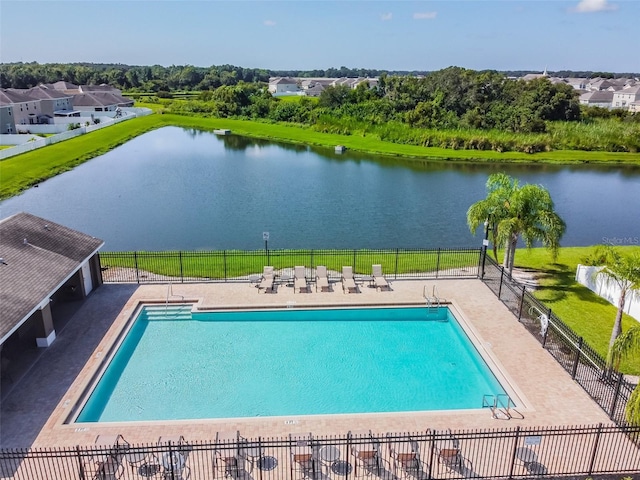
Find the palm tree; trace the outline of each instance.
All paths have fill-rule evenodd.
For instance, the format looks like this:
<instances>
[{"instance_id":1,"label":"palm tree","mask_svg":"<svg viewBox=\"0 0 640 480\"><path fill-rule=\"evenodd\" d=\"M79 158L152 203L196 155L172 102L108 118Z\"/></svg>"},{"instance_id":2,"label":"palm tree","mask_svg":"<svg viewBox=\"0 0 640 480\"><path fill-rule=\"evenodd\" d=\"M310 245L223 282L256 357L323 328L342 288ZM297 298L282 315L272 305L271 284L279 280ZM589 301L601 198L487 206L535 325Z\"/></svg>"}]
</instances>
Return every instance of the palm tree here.
<instances>
[{"instance_id":1,"label":"palm tree","mask_svg":"<svg viewBox=\"0 0 640 480\"><path fill-rule=\"evenodd\" d=\"M619 335L615 341L610 351L610 356L617 366L622 359L631 357L631 356L640 354L640 325L636 325L628 330L623 334ZM629 423L633 425L640 425L640 386L636 386L627 402L626 411L626 418Z\"/></svg>"},{"instance_id":2,"label":"palm tree","mask_svg":"<svg viewBox=\"0 0 640 480\"><path fill-rule=\"evenodd\" d=\"M606 246L597 250L596 257L602 260L605 265L597 274L597 275L605 278L607 282L611 282L620 290L620 296L618 300L617 312L609 343L609 352L607 360L610 366L613 360L612 356L614 343L621 334L622 330L622 319L625 306L628 295L633 291L640 291L640 255L636 254L624 255L618 250L610 246Z\"/></svg>"},{"instance_id":3,"label":"palm tree","mask_svg":"<svg viewBox=\"0 0 640 480\"><path fill-rule=\"evenodd\" d=\"M555 260L560 244L560 240L566 229L565 223L555 211L553 202L548 191L543 186L527 184L520 186L518 181L503 173L489 175L487 182L487 197L471 205L467 213L467 223L473 233L479 225L486 221L491 228L494 253L497 259L497 244L505 244L505 253L503 265L511 275L514 264L515 253L518 240L521 236L529 249L535 241L539 241L550 250Z\"/></svg>"}]
</instances>

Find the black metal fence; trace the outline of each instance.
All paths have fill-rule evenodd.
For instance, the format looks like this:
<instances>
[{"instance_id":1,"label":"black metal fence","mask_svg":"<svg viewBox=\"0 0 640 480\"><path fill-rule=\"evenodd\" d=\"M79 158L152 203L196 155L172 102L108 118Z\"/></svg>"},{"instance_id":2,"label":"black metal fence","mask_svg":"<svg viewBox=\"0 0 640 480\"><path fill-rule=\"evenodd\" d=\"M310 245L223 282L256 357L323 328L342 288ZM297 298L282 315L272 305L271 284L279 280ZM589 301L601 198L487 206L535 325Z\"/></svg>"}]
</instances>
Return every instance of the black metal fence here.
<instances>
[{"instance_id":1,"label":"black metal fence","mask_svg":"<svg viewBox=\"0 0 640 480\"><path fill-rule=\"evenodd\" d=\"M291 269L297 265L304 265L311 274L319 264L327 267L330 280L339 280L343 266L352 266L355 275L371 275L373 263L382 265L384 275L391 279L478 278L481 255L481 249L385 249L381 250L296 250L226 251L106 252L100 253L100 260L104 282L133 283L164 283L170 281L177 283L204 282L248 282L251 276L261 274L265 265L273 266L276 271Z\"/></svg>"},{"instance_id":2,"label":"black metal fence","mask_svg":"<svg viewBox=\"0 0 640 480\"><path fill-rule=\"evenodd\" d=\"M620 425L625 425L625 409L630 396L635 386L624 379L623 374L608 370L605 359L600 355L546 306L526 291L526 288L513 281L500 265L487 256L483 281L510 310L527 329L541 344L609 416L613 421Z\"/></svg>"},{"instance_id":3,"label":"black metal fence","mask_svg":"<svg viewBox=\"0 0 640 480\"><path fill-rule=\"evenodd\" d=\"M131 445L122 436L109 445L51 449L5 450L0 452L0 477L19 480L96 479L145 479L152 478L170 480L196 479L265 480L347 480L365 478L376 480L410 480L473 478L513 478L552 477L575 475L632 474L640 472L640 451L633 440L640 434L640 427L617 427L600 425L579 427L530 428L448 431L427 430L422 432L380 435L363 431L337 436L316 437L309 435L280 438L241 438L236 431L224 434L209 442L194 442L181 438L145 445Z\"/></svg>"}]
</instances>

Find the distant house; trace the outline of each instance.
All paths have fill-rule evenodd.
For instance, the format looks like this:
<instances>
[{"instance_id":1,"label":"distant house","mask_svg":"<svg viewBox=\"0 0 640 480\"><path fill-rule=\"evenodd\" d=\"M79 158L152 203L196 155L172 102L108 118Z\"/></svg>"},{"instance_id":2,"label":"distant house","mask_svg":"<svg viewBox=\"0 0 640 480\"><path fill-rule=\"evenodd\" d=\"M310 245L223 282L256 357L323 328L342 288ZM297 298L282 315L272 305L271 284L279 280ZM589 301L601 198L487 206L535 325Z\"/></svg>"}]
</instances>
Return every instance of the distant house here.
<instances>
[{"instance_id":1,"label":"distant house","mask_svg":"<svg viewBox=\"0 0 640 480\"><path fill-rule=\"evenodd\" d=\"M30 97L40 99L42 114L51 118L56 117L80 116L80 112L73 109L73 95L69 94L63 92L44 85L40 85L24 91L24 93Z\"/></svg>"},{"instance_id":2,"label":"distant house","mask_svg":"<svg viewBox=\"0 0 640 480\"><path fill-rule=\"evenodd\" d=\"M128 107L133 106L134 102L133 100L114 93L106 92L93 92L89 93L81 93L74 95L73 100L75 110L84 111L99 112L116 111L120 107Z\"/></svg>"},{"instance_id":3,"label":"distant house","mask_svg":"<svg viewBox=\"0 0 640 480\"><path fill-rule=\"evenodd\" d=\"M268 89L270 93L274 96L291 95L297 95L300 91L297 80L292 78L286 77L276 77L269 80L269 85Z\"/></svg>"},{"instance_id":4,"label":"distant house","mask_svg":"<svg viewBox=\"0 0 640 480\"><path fill-rule=\"evenodd\" d=\"M612 106L614 91L603 91L593 90L580 95L579 100L580 104L584 105L601 107L610 109Z\"/></svg>"},{"instance_id":5,"label":"distant house","mask_svg":"<svg viewBox=\"0 0 640 480\"><path fill-rule=\"evenodd\" d=\"M15 125L22 124L32 124L47 123L46 119L42 119L41 105L41 101L19 92L9 89L2 89L0 92L0 105L7 105L11 106L11 114L15 131ZM7 127L4 125L3 129Z\"/></svg>"},{"instance_id":6,"label":"distant house","mask_svg":"<svg viewBox=\"0 0 640 480\"><path fill-rule=\"evenodd\" d=\"M69 82L59 81L51 84L45 84L46 87L61 91L65 93L72 94L79 93L79 86Z\"/></svg>"},{"instance_id":7,"label":"distant house","mask_svg":"<svg viewBox=\"0 0 640 480\"><path fill-rule=\"evenodd\" d=\"M12 134L16 133L16 129L15 122L13 115L13 109L11 104L5 104L2 99L2 97L0 94L0 134Z\"/></svg>"},{"instance_id":8,"label":"distant house","mask_svg":"<svg viewBox=\"0 0 640 480\"><path fill-rule=\"evenodd\" d=\"M629 105L629 111L632 112L636 113L640 112L640 101L634 101L636 102L631 102Z\"/></svg>"},{"instance_id":9,"label":"distant house","mask_svg":"<svg viewBox=\"0 0 640 480\"><path fill-rule=\"evenodd\" d=\"M79 93L94 93L99 92L110 93L121 96L122 94L121 90L106 84L101 84L99 85L82 85L78 87Z\"/></svg>"},{"instance_id":10,"label":"distant house","mask_svg":"<svg viewBox=\"0 0 640 480\"><path fill-rule=\"evenodd\" d=\"M640 85L634 86L619 90L613 93L612 106L614 108L630 109L629 107L632 102L640 101Z\"/></svg>"}]
</instances>

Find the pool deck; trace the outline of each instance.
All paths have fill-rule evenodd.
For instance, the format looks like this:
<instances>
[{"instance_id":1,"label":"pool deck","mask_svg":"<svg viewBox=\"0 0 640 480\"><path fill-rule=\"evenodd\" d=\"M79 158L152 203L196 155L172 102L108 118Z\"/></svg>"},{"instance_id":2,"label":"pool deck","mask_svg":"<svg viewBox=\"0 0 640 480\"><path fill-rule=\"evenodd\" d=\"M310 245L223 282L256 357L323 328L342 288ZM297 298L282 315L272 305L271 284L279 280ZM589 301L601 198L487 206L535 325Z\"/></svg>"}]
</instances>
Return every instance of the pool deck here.
<instances>
[{"instance_id":1,"label":"pool deck","mask_svg":"<svg viewBox=\"0 0 640 480\"><path fill-rule=\"evenodd\" d=\"M289 434L340 435L352 430L370 429L375 432L422 432L430 429L509 428L519 426L575 425L611 423L607 416L553 359L480 280L450 280L420 281L398 280L391 282L392 291L377 291L365 283L360 288L360 293L344 294L338 282L332 292L316 292L312 284L311 293L294 293L292 286L280 285L275 293L264 293L248 283L203 284L173 284L171 301L195 301L200 309L239 308L298 308L308 306L340 306L424 304L422 288L436 285L440 297L451 301L485 351L509 381L513 390L526 405L519 410L525 419L498 420L492 418L489 410L328 415L124 423L98 424L64 424L73 407L114 343L128 320L142 302L166 302L168 285L104 285L91 294L59 334L54 344L41 354L37 362L3 399L0 412L0 448L91 445L99 434L122 434L129 443L156 442L161 435L182 435L189 441L212 441L218 431L239 430L244 437L283 437Z\"/></svg>"}]
</instances>

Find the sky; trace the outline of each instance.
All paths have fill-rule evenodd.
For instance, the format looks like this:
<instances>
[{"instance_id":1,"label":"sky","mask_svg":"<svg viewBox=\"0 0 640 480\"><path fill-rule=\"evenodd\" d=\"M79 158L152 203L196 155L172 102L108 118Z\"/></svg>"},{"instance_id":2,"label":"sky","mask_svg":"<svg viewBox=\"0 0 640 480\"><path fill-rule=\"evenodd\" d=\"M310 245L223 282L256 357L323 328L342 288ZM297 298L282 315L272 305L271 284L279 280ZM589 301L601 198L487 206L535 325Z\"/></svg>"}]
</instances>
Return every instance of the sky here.
<instances>
[{"instance_id":1,"label":"sky","mask_svg":"<svg viewBox=\"0 0 640 480\"><path fill-rule=\"evenodd\" d=\"M192 65L202 67L225 64L275 70L307 70L345 67L387 70L430 71L455 66L477 70L491 69L500 70L640 72L639 34L640 0L497 0L381 1L371 0L334 1L324 0L259 1L185 0L74 0L0 0L0 62L69 63L73 62L118 63L133 65Z\"/></svg>"}]
</instances>

